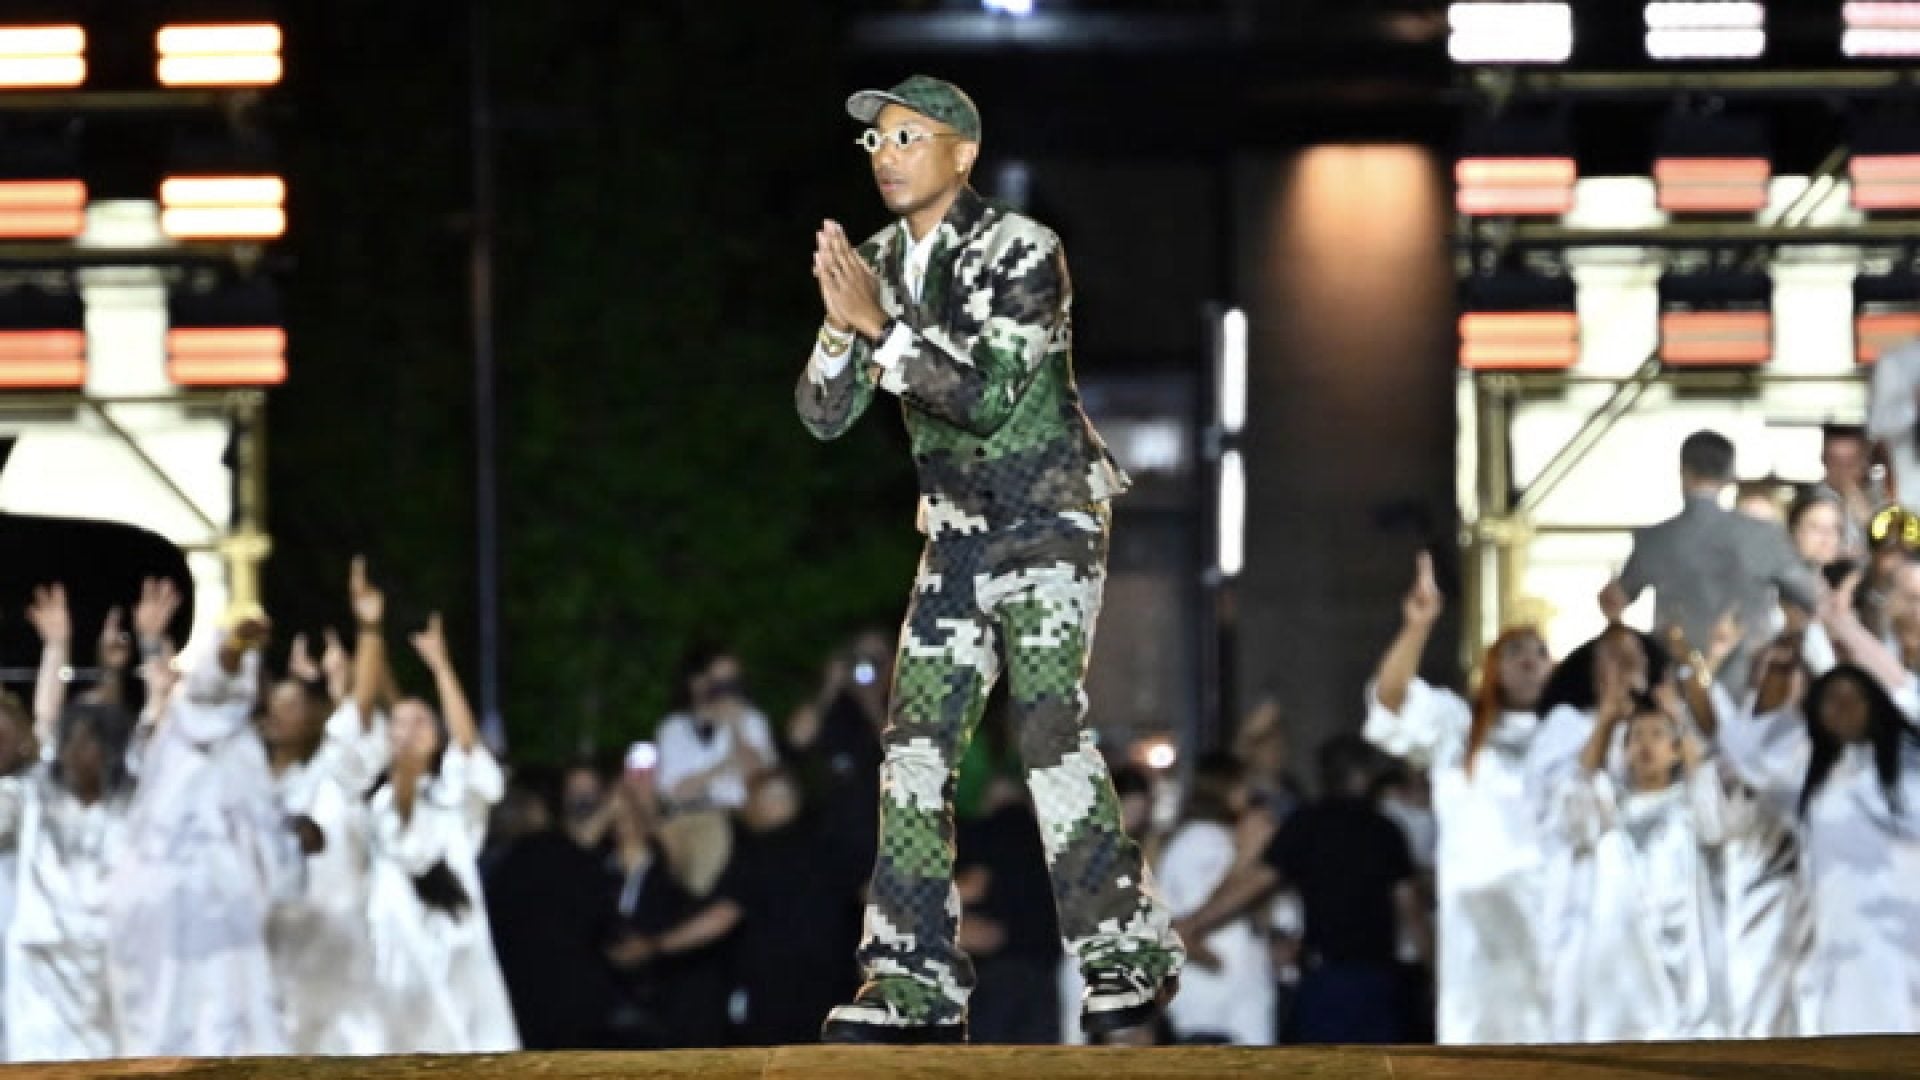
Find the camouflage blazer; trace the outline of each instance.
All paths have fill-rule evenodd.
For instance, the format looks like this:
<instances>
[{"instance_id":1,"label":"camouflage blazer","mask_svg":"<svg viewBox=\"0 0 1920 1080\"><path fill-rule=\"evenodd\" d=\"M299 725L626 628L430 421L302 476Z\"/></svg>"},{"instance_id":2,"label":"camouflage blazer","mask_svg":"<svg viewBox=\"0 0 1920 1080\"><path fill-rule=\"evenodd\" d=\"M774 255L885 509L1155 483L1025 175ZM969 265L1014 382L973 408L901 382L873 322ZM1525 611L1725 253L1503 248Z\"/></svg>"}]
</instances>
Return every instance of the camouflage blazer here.
<instances>
[{"instance_id":1,"label":"camouflage blazer","mask_svg":"<svg viewBox=\"0 0 1920 1080\"><path fill-rule=\"evenodd\" d=\"M806 428L819 439L837 438L861 417L877 388L901 398L921 490L920 528L930 535L998 529L1029 518L1103 502L1126 491L1128 479L1084 414L1072 370L1070 281L1060 240L1047 227L964 189L936 231L919 301L915 302L903 276L905 248L900 224L889 225L860 246L857 252L879 277L882 305L892 318L879 344L856 339L849 364L829 379L811 362L796 386L796 407Z\"/></svg>"}]
</instances>

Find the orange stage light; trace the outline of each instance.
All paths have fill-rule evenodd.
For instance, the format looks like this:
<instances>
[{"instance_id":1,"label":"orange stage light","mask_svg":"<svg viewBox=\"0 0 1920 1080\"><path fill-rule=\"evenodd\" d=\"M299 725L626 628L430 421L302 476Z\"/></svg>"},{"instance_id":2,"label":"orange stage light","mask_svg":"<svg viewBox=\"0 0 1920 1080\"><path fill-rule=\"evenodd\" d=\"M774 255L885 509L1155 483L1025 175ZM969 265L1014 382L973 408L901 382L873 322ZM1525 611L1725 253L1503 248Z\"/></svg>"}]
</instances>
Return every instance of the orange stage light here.
<instances>
[{"instance_id":1,"label":"orange stage light","mask_svg":"<svg viewBox=\"0 0 1920 1080\"><path fill-rule=\"evenodd\" d=\"M1655 160L1654 169L1659 209L1671 212L1755 212L1767 206L1771 167L1767 159L1759 157L1667 157Z\"/></svg>"},{"instance_id":2,"label":"orange stage light","mask_svg":"<svg viewBox=\"0 0 1920 1080\"><path fill-rule=\"evenodd\" d=\"M1920 209L1920 154L1870 154L1853 156L1849 164L1852 206L1864 210L1905 210Z\"/></svg>"},{"instance_id":3,"label":"orange stage light","mask_svg":"<svg viewBox=\"0 0 1920 1080\"><path fill-rule=\"evenodd\" d=\"M1855 315L1855 345L1856 363L1869 366L1888 350L1920 338L1920 311L1861 311Z\"/></svg>"},{"instance_id":4,"label":"orange stage light","mask_svg":"<svg viewBox=\"0 0 1920 1080\"><path fill-rule=\"evenodd\" d=\"M17 180L0 182L0 237L23 239L72 238L84 232L87 191L84 182L79 180Z\"/></svg>"},{"instance_id":5,"label":"orange stage light","mask_svg":"<svg viewBox=\"0 0 1920 1080\"><path fill-rule=\"evenodd\" d=\"M1577 169L1572 157L1474 157L1460 159L1455 166L1456 206L1460 213L1478 216L1557 216L1572 210Z\"/></svg>"},{"instance_id":6,"label":"orange stage light","mask_svg":"<svg viewBox=\"0 0 1920 1080\"><path fill-rule=\"evenodd\" d=\"M84 387L86 375L86 340L84 331L76 329L34 329L30 330L0 330L0 389L78 389Z\"/></svg>"},{"instance_id":7,"label":"orange stage light","mask_svg":"<svg viewBox=\"0 0 1920 1080\"><path fill-rule=\"evenodd\" d=\"M1663 363L1672 366L1740 367L1765 365L1772 357L1771 311L1674 311L1663 313L1660 320L1660 357Z\"/></svg>"},{"instance_id":8,"label":"orange stage light","mask_svg":"<svg viewBox=\"0 0 1920 1080\"><path fill-rule=\"evenodd\" d=\"M1460 366L1470 370L1516 371L1521 370L1568 370L1579 360L1579 326L1575 311L1470 311L1459 316Z\"/></svg>"},{"instance_id":9,"label":"orange stage light","mask_svg":"<svg viewBox=\"0 0 1920 1080\"><path fill-rule=\"evenodd\" d=\"M168 332L168 359L170 380L180 386L253 386L276 385L286 381L286 334L280 327L175 327Z\"/></svg>"}]
</instances>

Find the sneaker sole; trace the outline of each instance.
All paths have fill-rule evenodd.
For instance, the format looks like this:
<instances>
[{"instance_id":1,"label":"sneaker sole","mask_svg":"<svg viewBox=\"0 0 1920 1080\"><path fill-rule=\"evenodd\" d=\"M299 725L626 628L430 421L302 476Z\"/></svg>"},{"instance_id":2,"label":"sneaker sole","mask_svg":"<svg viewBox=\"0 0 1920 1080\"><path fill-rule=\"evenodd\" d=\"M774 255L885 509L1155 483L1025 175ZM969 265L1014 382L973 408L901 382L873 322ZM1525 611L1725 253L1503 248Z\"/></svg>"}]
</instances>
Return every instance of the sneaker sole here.
<instances>
[{"instance_id":1,"label":"sneaker sole","mask_svg":"<svg viewBox=\"0 0 1920 1080\"><path fill-rule=\"evenodd\" d=\"M958 1045L968 1042L968 1034L966 1025L921 1025L915 1026L870 1024L851 1021L830 1021L823 1026L822 1042L831 1044L898 1045Z\"/></svg>"},{"instance_id":2,"label":"sneaker sole","mask_svg":"<svg viewBox=\"0 0 1920 1080\"><path fill-rule=\"evenodd\" d=\"M1102 1036L1129 1029L1141 1027L1153 1022L1162 1014L1178 992L1179 980L1175 978L1162 983L1154 999L1129 1008L1082 1014L1082 1033L1092 1036Z\"/></svg>"}]
</instances>

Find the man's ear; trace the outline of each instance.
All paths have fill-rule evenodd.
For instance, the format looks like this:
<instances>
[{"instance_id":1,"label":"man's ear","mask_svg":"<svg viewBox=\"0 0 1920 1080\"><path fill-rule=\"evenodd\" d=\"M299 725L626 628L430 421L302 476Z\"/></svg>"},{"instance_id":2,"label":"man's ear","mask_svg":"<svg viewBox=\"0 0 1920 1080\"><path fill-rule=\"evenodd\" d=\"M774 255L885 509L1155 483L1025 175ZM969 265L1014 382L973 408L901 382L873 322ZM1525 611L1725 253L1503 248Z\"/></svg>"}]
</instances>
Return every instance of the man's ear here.
<instances>
[{"instance_id":1,"label":"man's ear","mask_svg":"<svg viewBox=\"0 0 1920 1080\"><path fill-rule=\"evenodd\" d=\"M978 142L964 141L958 145L956 152L958 171L964 174L971 171L976 161L980 149Z\"/></svg>"}]
</instances>

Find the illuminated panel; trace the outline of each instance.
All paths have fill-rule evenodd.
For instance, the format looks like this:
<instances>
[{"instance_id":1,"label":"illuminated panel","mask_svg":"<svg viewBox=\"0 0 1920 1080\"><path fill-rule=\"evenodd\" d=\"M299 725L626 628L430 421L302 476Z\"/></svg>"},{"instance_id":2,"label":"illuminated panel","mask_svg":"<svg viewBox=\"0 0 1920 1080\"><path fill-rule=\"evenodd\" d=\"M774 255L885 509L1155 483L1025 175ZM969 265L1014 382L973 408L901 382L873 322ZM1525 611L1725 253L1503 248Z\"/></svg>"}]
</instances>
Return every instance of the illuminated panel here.
<instances>
[{"instance_id":1,"label":"illuminated panel","mask_svg":"<svg viewBox=\"0 0 1920 1080\"><path fill-rule=\"evenodd\" d=\"M287 372L285 331L278 327L176 327L168 331L168 369L171 380L179 386L253 386L276 385L285 381Z\"/></svg>"},{"instance_id":2,"label":"illuminated panel","mask_svg":"<svg viewBox=\"0 0 1920 1080\"><path fill-rule=\"evenodd\" d=\"M234 176L230 177L170 177L161 186L162 230L175 239L273 239L285 234L285 184L278 176Z\"/></svg>"},{"instance_id":3,"label":"illuminated panel","mask_svg":"<svg viewBox=\"0 0 1920 1080\"><path fill-rule=\"evenodd\" d=\"M1843 5L1842 52L1849 57L1920 57L1920 2L1863 2L1851 0Z\"/></svg>"},{"instance_id":4,"label":"illuminated panel","mask_svg":"<svg viewBox=\"0 0 1920 1080\"><path fill-rule=\"evenodd\" d=\"M1772 358L1772 326L1770 310L1746 311L1670 311L1662 313L1660 321L1660 359L1668 366L1698 366L1731 367L1764 365Z\"/></svg>"},{"instance_id":5,"label":"illuminated panel","mask_svg":"<svg viewBox=\"0 0 1920 1080\"><path fill-rule=\"evenodd\" d=\"M1852 156L1849 165L1852 204L1857 210L1903 210L1920 209L1920 154L1869 154Z\"/></svg>"},{"instance_id":6,"label":"illuminated panel","mask_svg":"<svg viewBox=\"0 0 1920 1080\"><path fill-rule=\"evenodd\" d=\"M1449 54L1457 63L1559 63L1570 58L1573 43L1573 25L1569 3L1510 2L1462 2L1449 5Z\"/></svg>"},{"instance_id":7,"label":"illuminated panel","mask_svg":"<svg viewBox=\"0 0 1920 1080\"><path fill-rule=\"evenodd\" d=\"M1578 173L1572 157L1554 156L1550 157L1468 157L1455 162L1456 206L1460 213L1477 216L1555 216L1567 213L1574 206L1574 185Z\"/></svg>"},{"instance_id":8,"label":"illuminated panel","mask_svg":"<svg viewBox=\"0 0 1920 1080\"><path fill-rule=\"evenodd\" d=\"M1765 14L1763 4L1749 0L1725 0L1719 2L1673 2L1659 0L1646 5L1646 48L1649 56L1657 60L1712 60L1757 58L1764 54L1766 45Z\"/></svg>"},{"instance_id":9,"label":"illuminated panel","mask_svg":"<svg viewBox=\"0 0 1920 1080\"><path fill-rule=\"evenodd\" d=\"M1520 370L1568 370L1579 360L1579 326L1575 311L1469 311L1459 316L1460 367L1471 370L1515 371Z\"/></svg>"},{"instance_id":10,"label":"illuminated panel","mask_svg":"<svg viewBox=\"0 0 1920 1080\"><path fill-rule=\"evenodd\" d=\"M1920 310L1877 310L1863 309L1855 314L1855 359L1859 365L1871 365L1887 351L1912 341L1920 340Z\"/></svg>"},{"instance_id":11,"label":"illuminated panel","mask_svg":"<svg viewBox=\"0 0 1920 1080\"><path fill-rule=\"evenodd\" d=\"M1658 205L1661 210L1678 213L1697 212L1757 212L1767 205L1771 166L1764 157L1662 157L1654 162Z\"/></svg>"},{"instance_id":12,"label":"illuminated panel","mask_svg":"<svg viewBox=\"0 0 1920 1080\"><path fill-rule=\"evenodd\" d=\"M282 78L281 29L275 24L248 24L240 25L177 25L161 28L157 38L158 53L157 76L161 85L170 87L243 86L264 86L277 84Z\"/></svg>"},{"instance_id":13,"label":"illuminated panel","mask_svg":"<svg viewBox=\"0 0 1920 1080\"><path fill-rule=\"evenodd\" d=\"M84 182L77 180L16 180L0 182L0 237L15 239L77 238L84 230L87 192Z\"/></svg>"},{"instance_id":14,"label":"illuminated panel","mask_svg":"<svg viewBox=\"0 0 1920 1080\"><path fill-rule=\"evenodd\" d=\"M0 89L41 89L74 88L84 84L87 74L85 30L78 25L52 25L48 26L0 26Z\"/></svg>"},{"instance_id":15,"label":"illuminated panel","mask_svg":"<svg viewBox=\"0 0 1920 1080\"><path fill-rule=\"evenodd\" d=\"M84 386L86 374L86 341L84 331L76 329L0 329L0 389L78 389Z\"/></svg>"}]
</instances>

